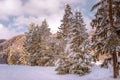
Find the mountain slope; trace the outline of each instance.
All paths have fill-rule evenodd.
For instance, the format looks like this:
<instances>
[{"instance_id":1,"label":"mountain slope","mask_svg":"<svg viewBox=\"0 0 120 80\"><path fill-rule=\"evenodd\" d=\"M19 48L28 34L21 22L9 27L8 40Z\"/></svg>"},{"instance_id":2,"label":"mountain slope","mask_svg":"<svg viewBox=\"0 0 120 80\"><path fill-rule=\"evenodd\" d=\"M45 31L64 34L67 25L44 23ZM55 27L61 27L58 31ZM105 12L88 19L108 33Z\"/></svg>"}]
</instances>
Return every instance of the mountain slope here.
<instances>
[{"instance_id":1,"label":"mountain slope","mask_svg":"<svg viewBox=\"0 0 120 80\"><path fill-rule=\"evenodd\" d=\"M23 62L25 58L26 56L26 54L23 46L26 38L25 35L19 35L17 36L16 36L12 38L1 43L0 44L0 57L1 55L0 59L4 59L5 58L1 56L5 55L7 56L8 65L9 64L26 64ZM21 60L22 62L20 62Z\"/></svg>"}]
</instances>

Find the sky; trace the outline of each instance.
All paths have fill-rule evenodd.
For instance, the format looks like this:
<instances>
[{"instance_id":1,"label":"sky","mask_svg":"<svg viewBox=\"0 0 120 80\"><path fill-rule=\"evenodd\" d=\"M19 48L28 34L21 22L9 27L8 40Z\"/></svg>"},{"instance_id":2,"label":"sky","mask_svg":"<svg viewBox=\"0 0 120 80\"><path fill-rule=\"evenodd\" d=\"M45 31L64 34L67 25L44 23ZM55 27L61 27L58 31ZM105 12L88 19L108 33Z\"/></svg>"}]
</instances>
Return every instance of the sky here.
<instances>
[{"instance_id":1,"label":"sky","mask_svg":"<svg viewBox=\"0 0 120 80\"><path fill-rule=\"evenodd\" d=\"M89 30L91 29L90 25L90 21L94 18L94 12L90 12L91 7L95 4L97 0L0 0L0 39L8 39L19 34L23 34L23 33L27 32L28 27L30 23L35 23L39 25L41 25L41 22L45 19L47 20L49 27L50 29L51 27L51 32L54 33L58 30L58 26L59 27L61 23L60 21L62 20L64 13L65 6L66 4L70 4L71 7L73 12L77 9L79 9L81 12L83 16L85 24L86 24L86 28Z\"/></svg>"}]
</instances>

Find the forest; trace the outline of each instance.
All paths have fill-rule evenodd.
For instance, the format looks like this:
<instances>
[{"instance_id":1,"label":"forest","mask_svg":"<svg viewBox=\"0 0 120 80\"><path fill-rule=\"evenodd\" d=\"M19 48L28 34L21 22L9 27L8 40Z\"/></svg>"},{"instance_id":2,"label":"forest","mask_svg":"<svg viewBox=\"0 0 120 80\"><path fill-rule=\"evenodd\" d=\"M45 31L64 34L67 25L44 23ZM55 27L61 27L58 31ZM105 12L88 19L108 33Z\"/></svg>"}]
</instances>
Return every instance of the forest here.
<instances>
[{"instance_id":1,"label":"forest","mask_svg":"<svg viewBox=\"0 0 120 80\"><path fill-rule=\"evenodd\" d=\"M9 40L0 40L0 63L5 63L11 65L25 65L34 67L38 66L47 67L55 67L54 69L58 75L72 74L79 75L79 77L81 77L92 73L92 70L98 62L100 63L98 67L100 67L101 70L105 68L105 69L109 69L110 65L111 67L112 73L111 77L120 79L120 0L99 0L98 2L91 7L91 12L95 11L94 17L91 21L90 25L91 25L92 29L88 33L83 15L79 9L73 10L69 4L66 4L64 9L64 13L61 22L60 27L59 25L58 30L56 33L52 33L46 18L42 21L40 25L37 24L32 22L29 24L28 29L24 34L20 35L14 37ZM99 79L94 79L97 80Z\"/></svg>"}]
</instances>

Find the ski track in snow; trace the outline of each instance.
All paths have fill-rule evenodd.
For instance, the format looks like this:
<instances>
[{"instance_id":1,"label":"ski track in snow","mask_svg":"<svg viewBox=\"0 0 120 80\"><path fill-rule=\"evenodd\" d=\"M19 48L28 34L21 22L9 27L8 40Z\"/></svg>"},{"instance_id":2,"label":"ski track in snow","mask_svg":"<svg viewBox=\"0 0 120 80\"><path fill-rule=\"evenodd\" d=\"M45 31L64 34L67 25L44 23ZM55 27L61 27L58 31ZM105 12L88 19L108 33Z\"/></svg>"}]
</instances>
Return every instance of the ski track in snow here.
<instances>
[{"instance_id":1,"label":"ski track in snow","mask_svg":"<svg viewBox=\"0 0 120 80\"><path fill-rule=\"evenodd\" d=\"M0 64L0 80L120 80L120 76L119 75L118 79L113 79L112 76L113 73L112 70L101 68L97 66L92 67L92 69L90 70L92 70L90 74L86 74L85 76L73 75L74 74L61 75L57 75L55 70L54 72L55 67L42 67L36 66L34 67L26 66L10 65Z\"/></svg>"}]
</instances>

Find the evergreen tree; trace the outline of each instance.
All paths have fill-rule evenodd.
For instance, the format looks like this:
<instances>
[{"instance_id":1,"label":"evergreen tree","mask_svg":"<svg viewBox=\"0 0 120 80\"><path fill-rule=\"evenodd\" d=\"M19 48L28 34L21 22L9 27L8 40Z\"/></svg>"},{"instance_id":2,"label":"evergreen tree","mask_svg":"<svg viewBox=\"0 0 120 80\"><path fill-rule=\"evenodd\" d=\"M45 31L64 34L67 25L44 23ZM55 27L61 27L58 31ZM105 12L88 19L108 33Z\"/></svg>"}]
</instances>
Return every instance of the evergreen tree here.
<instances>
[{"instance_id":1,"label":"evergreen tree","mask_svg":"<svg viewBox=\"0 0 120 80\"><path fill-rule=\"evenodd\" d=\"M89 53L88 55L85 51L86 49L85 45L86 47L85 42L86 44L85 40L87 40L88 35L87 35L84 22L83 21L81 13L78 10L77 12L76 10L75 15L74 19L73 19L69 29L69 36L67 37L69 41L68 42L66 48L68 52L68 54L66 58L62 58L59 62L59 64L56 70L57 70L59 74L64 74L69 73L83 75L90 72L90 67L89 56L90 58Z\"/></svg>"},{"instance_id":2,"label":"evergreen tree","mask_svg":"<svg viewBox=\"0 0 120 80\"><path fill-rule=\"evenodd\" d=\"M25 48L28 53L28 64L31 65L37 65L37 57L36 59L37 55L35 54L40 53L39 46L40 48L41 38L41 33L38 26L34 26L36 25L33 23L31 25L30 23L29 30L25 35L26 37Z\"/></svg>"},{"instance_id":3,"label":"evergreen tree","mask_svg":"<svg viewBox=\"0 0 120 80\"><path fill-rule=\"evenodd\" d=\"M92 48L95 52L94 58L99 57L100 54L106 54L113 55L113 63L114 63L113 65L117 66L116 63L117 65L116 49L116 47L120 45L119 39L120 40L119 34L120 30L119 31L120 27L119 29L120 23L120 19L119 14L120 16L120 10L117 8L120 8L120 1L118 0L111 0L113 1L112 5L110 2L109 4L110 0L109 1L107 0L100 0L100 2L99 2L93 6L92 10L93 10L97 7L98 7L95 17L96 18L92 20L91 24L94 29L95 27L95 32L92 37ZM114 67L114 71L115 70L118 68ZM114 76L115 78L116 76L117 71ZM112 18L114 19L111 19Z\"/></svg>"},{"instance_id":4,"label":"evergreen tree","mask_svg":"<svg viewBox=\"0 0 120 80\"><path fill-rule=\"evenodd\" d=\"M60 55L59 54L60 58L60 59L65 57L68 55L65 53L69 53L66 51L67 45L69 40L68 40L70 29L71 24L72 26L73 14L71 10L71 8L69 4L68 3L65 7L65 11L63 12L65 12L62 20L61 19L62 24L60 25L59 30L57 33L57 37L59 45L60 49L59 47ZM58 60L58 62L59 62L59 61Z\"/></svg>"},{"instance_id":5,"label":"evergreen tree","mask_svg":"<svg viewBox=\"0 0 120 80\"><path fill-rule=\"evenodd\" d=\"M50 59L49 54L49 48L50 50L49 46L50 48L49 43L49 36L51 35L50 30L48 27L46 20L45 19L42 23L42 25L40 26L33 24L30 25L29 32L26 33L26 41L25 46L26 50L28 53L28 64L33 65L37 65L44 66L49 60Z\"/></svg>"},{"instance_id":6,"label":"evergreen tree","mask_svg":"<svg viewBox=\"0 0 120 80\"><path fill-rule=\"evenodd\" d=\"M71 47L72 51L77 52L82 52L80 48L81 44L87 39L88 35L86 32L85 24L84 24L81 13L78 11L76 11L75 16L75 17L74 21L71 27L71 31L70 34L72 39L70 43L71 43Z\"/></svg>"},{"instance_id":7,"label":"evergreen tree","mask_svg":"<svg viewBox=\"0 0 120 80\"><path fill-rule=\"evenodd\" d=\"M61 20L62 23L59 29L58 35L59 33L60 37L65 39L66 41L66 39L69 35L67 34L69 34L69 30L72 23L73 15L73 13L71 12L71 8L68 3L65 8L65 13L63 17L63 20Z\"/></svg>"}]
</instances>

